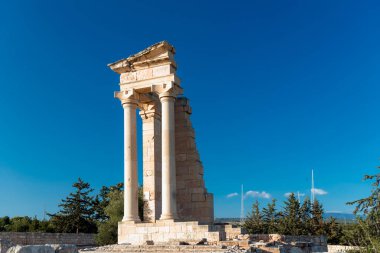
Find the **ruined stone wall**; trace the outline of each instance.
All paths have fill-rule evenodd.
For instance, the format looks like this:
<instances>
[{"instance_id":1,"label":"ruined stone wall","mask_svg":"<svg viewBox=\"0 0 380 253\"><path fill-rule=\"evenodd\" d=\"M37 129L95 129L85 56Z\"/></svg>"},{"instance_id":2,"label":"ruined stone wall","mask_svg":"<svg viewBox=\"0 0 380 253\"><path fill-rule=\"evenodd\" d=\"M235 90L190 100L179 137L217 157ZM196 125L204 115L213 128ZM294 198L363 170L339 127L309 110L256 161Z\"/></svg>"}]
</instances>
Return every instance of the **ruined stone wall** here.
<instances>
[{"instance_id":1,"label":"ruined stone wall","mask_svg":"<svg viewBox=\"0 0 380 253\"><path fill-rule=\"evenodd\" d=\"M81 234L67 233L51 233L29 232L0 232L0 240L5 240L10 242L15 245L30 245L53 244L74 244L78 246L82 246L95 245L95 234L87 234L79 233Z\"/></svg>"},{"instance_id":2,"label":"ruined stone wall","mask_svg":"<svg viewBox=\"0 0 380 253\"><path fill-rule=\"evenodd\" d=\"M328 252L333 253L345 253L345 252L357 250L358 252L360 249L360 247L356 246L337 245L328 245Z\"/></svg>"},{"instance_id":3,"label":"ruined stone wall","mask_svg":"<svg viewBox=\"0 0 380 253\"><path fill-rule=\"evenodd\" d=\"M196 147L195 137L195 133L190 120L191 110L188 98L181 97L176 99L175 114L175 139L176 161L176 166L177 202L177 209L180 220L189 221L199 221L200 223L209 224L213 223L214 219L213 200L213 195L207 192L203 178L204 172L198 151Z\"/></svg>"},{"instance_id":4,"label":"ruined stone wall","mask_svg":"<svg viewBox=\"0 0 380 253\"><path fill-rule=\"evenodd\" d=\"M293 236L289 235L269 234L250 234L249 237L251 241L258 242L262 241L266 243L271 243L275 246L282 245L281 253L286 253L291 252L292 248L304 249L302 251L303 253L314 252L327 252L327 238L324 236ZM263 247L264 250L268 247Z\"/></svg>"}]
</instances>

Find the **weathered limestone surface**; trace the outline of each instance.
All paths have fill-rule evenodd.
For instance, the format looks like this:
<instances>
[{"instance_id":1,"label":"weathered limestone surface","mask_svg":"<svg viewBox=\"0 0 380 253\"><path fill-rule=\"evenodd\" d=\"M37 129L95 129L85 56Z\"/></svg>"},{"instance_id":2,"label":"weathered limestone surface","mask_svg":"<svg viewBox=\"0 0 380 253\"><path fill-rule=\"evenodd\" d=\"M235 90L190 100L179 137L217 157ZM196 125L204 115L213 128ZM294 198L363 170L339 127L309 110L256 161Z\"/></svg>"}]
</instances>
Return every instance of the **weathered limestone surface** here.
<instances>
[{"instance_id":1,"label":"weathered limestone surface","mask_svg":"<svg viewBox=\"0 0 380 253\"><path fill-rule=\"evenodd\" d=\"M176 99L175 128L176 164L177 176L177 208L180 219L186 221L198 221L202 224L212 224L214 220L213 195L207 192L203 176L204 172L203 166L196 146L195 133L191 123L190 116L192 112L188 99L184 97L181 97Z\"/></svg>"},{"instance_id":2,"label":"weathered limestone surface","mask_svg":"<svg viewBox=\"0 0 380 253\"><path fill-rule=\"evenodd\" d=\"M180 85L180 81L176 74L176 64L174 60L175 49L167 42L160 42L136 54L108 65L112 70L120 74L120 90L114 94L121 102L125 110L136 113L136 109L132 110L129 104L136 103L143 119L143 138L144 196L145 202L144 206L149 207L143 213L147 221L154 222L159 218L163 220L178 220L176 196L175 133L174 105L176 97L183 91ZM128 112L125 116L124 137L125 141L124 170L126 184L132 191L125 191L125 213L123 221L138 222L135 216L137 193L135 193L137 182L137 168L135 161L135 156L126 151L136 149L133 139L128 137L133 131L135 123Z\"/></svg>"},{"instance_id":3,"label":"weathered limestone surface","mask_svg":"<svg viewBox=\"0 0 380 253\"><path fill-rule=\"evenodd\" d=\"M146 222L154 222L159 219L161 212L161 190L162 186L161 181L161 107L156 97L155 100L141 106L144 108L139 112L142 119L143 150L143 178L144 220Z\"/></svg>"},{"instance_id":4,"label":"weathered limestone surface","mask_svg":"<svg viewBox=\"0 0 380 253\"><path fill-rule=\"evenodd\" d=\"M158 221L155 223L119 223L118 240L118 244L124 244L141 245L149 241L153 241L154 244L165 242L186 242L191 244L195 244L204 241L211 245L216 245L228 238L234 238L238 229L241 233L242 230L231 225L200 225L199 222L184 222L162 221Z\"/></svg>"},{"instance_id":5,"label":"weathered limestone surface","mask_svg":"<svg viewBox=\"0 0 380 253\"><path fill-rule=\"evenodd\" d=\"M191 240L195 241L205 239L214 242L224 239L227 235L223 227L209 226L214 222L213 195L207 192L203 178L204 170L196 146L194 130L190 121L191 109L188 99L180 96L183 92L179 79L176 73L177 67L174 58L175 48L165 41L153 45L138 53L109 65L111 69L120 75L120 90L114 94L120 100L124 110L124 179L125 183L124 200L124 218L119 224L119 243L143 244L147 241L164 242L171 240ZM136 121L134 116L138 109L142 119L143 151L143 185L144 207L144 222L150 222L142 224L137 216L137 168Z\"/></svg>"},{"instance_id":6,"label":"weathered limestone surface","mask_svg":"<svg viewBox=\"0 0 380 253\"><path fill-rule=\"evenodd\" d=\"M128 243L134 245L140 245L148 241L153 241L154 243L163 242L176 242L184 241L194 243L201 242L205 237L209 243L215 243L221 240L225 239L225 235L219 231L218 227L207 225L201 225L197 222L181 222L159 221L155 223L127 223L119 224L118 239L118 243Z\"/></svg>"}]
</instances>

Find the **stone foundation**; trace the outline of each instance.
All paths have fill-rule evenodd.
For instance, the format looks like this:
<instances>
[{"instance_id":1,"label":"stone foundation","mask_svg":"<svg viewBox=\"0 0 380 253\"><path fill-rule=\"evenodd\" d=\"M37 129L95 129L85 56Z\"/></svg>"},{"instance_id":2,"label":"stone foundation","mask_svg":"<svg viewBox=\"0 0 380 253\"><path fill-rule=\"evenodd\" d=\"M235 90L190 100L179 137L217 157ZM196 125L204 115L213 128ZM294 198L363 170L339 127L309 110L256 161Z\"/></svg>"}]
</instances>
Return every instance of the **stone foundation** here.
<instances>
[{"instance_id":1,"label":"stone foundation","mask_svg":"<svg viewBox=\"0 0 380 253\"><path fill-rule=\"evenodd\" d=\"M157 244L168 242L185 242L191 244L196 244L207 239L207 243L211 245L215 245L222 241L223 241L234 236L230 233L236 233L237 229L241 231L239 228L233 228L232 225L201 225L197 222L185 222L163 221L158 221L155 223L143 223L119 222L118 231L118 244L125 244L140 245L145 244L149 241L152 241L152 243Z\"/></svg>"}]
</instances>

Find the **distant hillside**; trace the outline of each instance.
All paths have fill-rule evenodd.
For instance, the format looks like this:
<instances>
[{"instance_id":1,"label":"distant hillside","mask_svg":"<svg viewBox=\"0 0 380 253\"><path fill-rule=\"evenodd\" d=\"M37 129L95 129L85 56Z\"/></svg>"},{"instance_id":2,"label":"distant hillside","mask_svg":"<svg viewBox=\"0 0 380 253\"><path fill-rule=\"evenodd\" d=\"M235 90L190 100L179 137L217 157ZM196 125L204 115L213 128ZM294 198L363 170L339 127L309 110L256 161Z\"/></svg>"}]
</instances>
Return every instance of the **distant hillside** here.
<instances>
[{"instance_id":1,"label":"distant hillside","mask_svg":"<svg viewBox=\"0 0 380 253\"><path fill-rule=\"evenodd\" d=\"M347 223L355 221L355 215L354 215L351 213L344 213L334 212L324 213L324 218L327 219L331 217L335 218L336 219L340 222L347 222Z\"/></svg>"}]
</instances>

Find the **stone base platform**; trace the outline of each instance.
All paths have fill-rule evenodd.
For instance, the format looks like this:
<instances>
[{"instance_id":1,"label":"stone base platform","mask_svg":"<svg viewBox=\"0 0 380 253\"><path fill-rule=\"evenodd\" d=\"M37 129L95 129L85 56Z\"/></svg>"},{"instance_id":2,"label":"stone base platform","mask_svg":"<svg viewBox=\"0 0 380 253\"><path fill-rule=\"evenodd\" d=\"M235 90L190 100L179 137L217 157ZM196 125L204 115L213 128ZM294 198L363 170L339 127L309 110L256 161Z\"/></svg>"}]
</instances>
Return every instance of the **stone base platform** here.
<instances>
[{"instance_id":1,"label":"stone base platform","mask_svg":"<svg viewBox=\"0 0 380 253\"><path fill-rule=\"evenodd\" d=\"M158 221L155 223L143 223L123 222L119 222L118 227L118 244L144 245L148 242L156 245L161 243L174 242L185 242L191 244L196 244L202 241L206 241L210 245L216 245L220 241L224 241L232 237L238 233L242 233L241 228L232 227L232 225L200 225L197 221L192 222Z\"/></svg>"}]
</instances>

